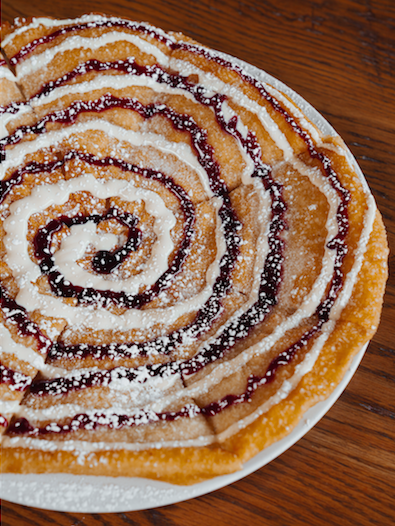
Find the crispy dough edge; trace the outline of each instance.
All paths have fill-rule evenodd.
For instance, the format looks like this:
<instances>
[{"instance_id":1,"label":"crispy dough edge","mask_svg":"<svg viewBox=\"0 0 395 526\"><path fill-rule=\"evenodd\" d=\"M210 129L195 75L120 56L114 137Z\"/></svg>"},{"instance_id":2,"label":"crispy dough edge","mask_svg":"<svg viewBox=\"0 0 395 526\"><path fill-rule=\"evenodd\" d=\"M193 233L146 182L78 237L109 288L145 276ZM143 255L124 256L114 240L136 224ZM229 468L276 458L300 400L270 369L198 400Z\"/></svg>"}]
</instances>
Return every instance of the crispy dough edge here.
<instances>
[{"instance_id":1,"label":"crispy dough edge","mask_svg":"<svg viewBox=\"0 0 395 526\"><path fill-rule=\"evenodd\" d=\"M238 456L217 446L198 448L153 449L140 451L102 451L86 454L85 458L78 453L63 451L41 451L32 449L18 448L8 449L1 459L1 473L34 473L38 474L47 473L66 473L80 475L140 477L157 480L179 485L191 485L214 477L232 473L243 468ZM89 467L85 461L89 462Z\"/></svg>"},{"instance_id":2,"label":"crispy dough edge","mask_svg":"<svg viewBox=\"0 0 395 526\"><path fill-rule=\"evenodd\" d=\"M353 359L376 332L380 317L385 286L388 275L387 262L388 252L385 229L380 213L376 209L376 216L365 254L364 260L348 304L343 310L340 317L322 350L313 370L304 376L296 388L282 401L245 428L225 441L223 445L238 455L244 463L266 447L288 435L301 420L305 412L315 404L328 398L348 370ZM359 321L354 321L356 315Z\"/></svg>"}]
</instances>

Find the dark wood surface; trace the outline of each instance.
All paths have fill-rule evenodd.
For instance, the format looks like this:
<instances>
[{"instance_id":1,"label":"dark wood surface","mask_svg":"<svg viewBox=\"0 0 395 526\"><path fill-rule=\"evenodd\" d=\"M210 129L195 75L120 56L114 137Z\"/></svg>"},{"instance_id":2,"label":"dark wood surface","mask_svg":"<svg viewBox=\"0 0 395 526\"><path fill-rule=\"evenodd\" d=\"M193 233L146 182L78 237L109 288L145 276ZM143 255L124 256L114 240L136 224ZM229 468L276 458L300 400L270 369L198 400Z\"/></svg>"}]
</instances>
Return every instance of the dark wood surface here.
<instances>
[{"instance_id":1,"label":"dark wood surface","mask_svg":"<svg viewBox=\"0 0 395 526\"><path fill-rule=\"evenodd\" d=\"M390 247L395 247L395 0L245 0L116 0L112 2L103 0L3 0L2 19L10 21L15 17L47 15L70 18L93 10L150 22L167 30L181 31L209 46L237 56L267 71L287 84L309 101L330 121L352 150L368 180L385 221ZM233 485L193 500L153 510L113 514L80 514L45 511L3 502L2 526L38 525L91 526L122 526L267 525L335 525L395 525L395 254L390 254L390 267L393 274L388 283L381 325L352 381L340 399L319 424L292 448L267 466Z\"/></svg>"}]
</instances>

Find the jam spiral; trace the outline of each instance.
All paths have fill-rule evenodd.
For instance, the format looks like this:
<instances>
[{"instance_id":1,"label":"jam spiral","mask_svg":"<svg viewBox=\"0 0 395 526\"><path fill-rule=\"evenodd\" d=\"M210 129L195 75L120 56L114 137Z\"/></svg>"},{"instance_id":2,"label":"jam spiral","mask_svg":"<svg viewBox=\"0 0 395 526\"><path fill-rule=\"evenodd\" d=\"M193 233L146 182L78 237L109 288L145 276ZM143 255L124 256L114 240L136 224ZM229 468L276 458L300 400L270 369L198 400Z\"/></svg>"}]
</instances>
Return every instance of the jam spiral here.
<instances>
[{"instance_id":1,"label":"jam spiral","mask_svg":"<svg viewBox=\"0 0 395 526\"><path fill-rule=\"evenodd\" d=\"M366 190L346 161L342 146L322 137L294 103L247 66L183 38L140 23L101 15L86 15L77 20L34 19L13 30L2 42L16 75L1 65L0 79L21 87L24 96L4 100L0 112L6 131L0 140L2 241L4 249L1 284L2 335L5 339L2 384L12 386L15 377L24 398L13 398L19 405L5 432L5 447L66 451L70 440L84 451L119 450L133 451L162 449L224 447L241 431L270 413L305 381L331 338L360 270L375 211ZM349 219L354 212L353 201L364 201L367 215L361 223Z\"/></svg>"}]
</instances>

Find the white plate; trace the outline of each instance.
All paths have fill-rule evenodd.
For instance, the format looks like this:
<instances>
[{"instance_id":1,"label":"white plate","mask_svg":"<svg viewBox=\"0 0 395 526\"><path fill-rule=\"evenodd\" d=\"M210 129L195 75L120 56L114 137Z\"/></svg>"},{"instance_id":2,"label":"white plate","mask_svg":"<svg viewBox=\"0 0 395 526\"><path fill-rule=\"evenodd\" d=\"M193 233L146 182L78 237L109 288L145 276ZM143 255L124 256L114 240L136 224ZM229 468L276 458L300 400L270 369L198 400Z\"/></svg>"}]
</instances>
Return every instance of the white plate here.
<instances>
[{"instance_id":1,"label":"white plate","mask_svg":"<svg viewBox=\"0 0 395 526\"><path fill-rule=\"evenodd\" d=\"M317 404L306 412L299 424L287 437L267 448L245 464L242 470L232 474L214 478L210 480L190 486L179 486L141 478L80 476L64 474L29 475L3 474L0 481L0 498L12 502L28 506L58 511L89 513L100 513L134 511L154 508L179 502L209 493L241 479L264 466L288 449L302 437L325 415L345 389L356 370L366 350L367 343L354 359L349 369L343 379L328 399ZM217 53L224 58L234 61L241 66L251 75L271 85L289 96L312 122L319 128L324 135L338 135L331 125L308 103L290 88L268 74L251 65L222 53ZM351 153L347 152L350 162L356 169L364 184L366 184L363 175Z\"/></svg>"}]
</instances>

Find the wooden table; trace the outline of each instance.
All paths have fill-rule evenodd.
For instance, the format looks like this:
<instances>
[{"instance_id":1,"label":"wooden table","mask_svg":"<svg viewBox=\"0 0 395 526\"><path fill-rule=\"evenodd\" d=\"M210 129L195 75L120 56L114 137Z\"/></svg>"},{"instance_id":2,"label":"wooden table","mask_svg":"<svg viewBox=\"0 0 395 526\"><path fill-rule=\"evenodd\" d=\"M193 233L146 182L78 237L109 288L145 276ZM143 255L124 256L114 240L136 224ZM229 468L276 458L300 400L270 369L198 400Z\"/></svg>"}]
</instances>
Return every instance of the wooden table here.
<instances>
[{"instance_id":1,"label":"wooden table","mask_svg":"<svg viewBox=\"0 0 395 526\"><path fill-rule=\"evenodd\" d=\"M112 2L101 0L39 0L3 0L2 19L10 21L15 17L49 15L68 19L93 10L148 21L167 30L181 31L209 46L237 56L267 71L294 89L318 109L342 136L356 157L371 187L386 224L390 247L395 250L395 4L392 0L333 0L326 2L315 0L181 0L119 0ZM77 514L46 511L3 502L3 526L39 525L92 526L151 525L160 526L225 525L229 526L280 525L395 525L395 258L393 253L390 258L393 276L389 279L381 325L349 387L323 420L290 450L262 469L232 485L200 498L162 508L144 511L112 514Z\"/></svg>"}]
</instances>

